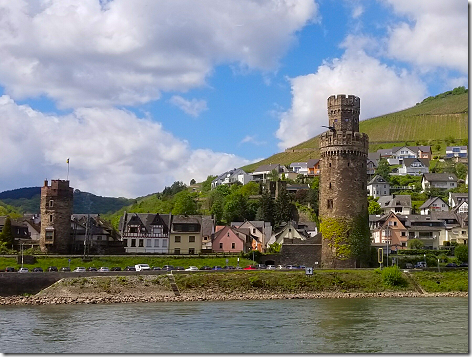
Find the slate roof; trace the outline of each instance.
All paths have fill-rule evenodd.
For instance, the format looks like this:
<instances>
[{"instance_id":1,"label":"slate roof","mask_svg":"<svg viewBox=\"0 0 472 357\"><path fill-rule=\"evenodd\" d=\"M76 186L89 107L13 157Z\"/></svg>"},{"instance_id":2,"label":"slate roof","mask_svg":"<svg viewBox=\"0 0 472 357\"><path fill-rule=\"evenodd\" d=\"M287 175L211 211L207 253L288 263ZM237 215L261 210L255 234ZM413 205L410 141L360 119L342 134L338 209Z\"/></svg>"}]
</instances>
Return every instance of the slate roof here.
<instances>
[{"instance_id":1,"label":"slate roof","mask_svg":"<svg viewBox=\"0 0 472 357\"><path fill-rule=\"evenodd\" d=\"M204 215L202 217L202 236L210 236L213 232L214 223L214 219L210 216Z\"/></svg>"},{"instance_id":2,"label":"slate roof","mask_svg":"<svg viewBox=\"0 0 472 357\"><path fill-rule=\"evenodd\" d=\"M424 167L429 167L429 160L425 158L404 158L403 161L403 165L407 167L410 167L412 163L418 161L422 163Z\"/></svg>"},{"instance_id":3,"label":"slate roof","mask_svg":"<svg viewBox=\"0 0 472 357\"><path fill-rule=\"evenodd\" d=\"M368 183L368 185L379 183L382 183L389 184L383 177L379 175L375 175Z\"/></svg>"},{"instance_id":4,"label":"slate roof","mask_svg":"<svg viewBox=\"0 0 472 357\"><path fill-rule=\"evenodd\" d=\"M455 174L451 173L425 173L424 175L423 173L423 178L430 182L457 182L457 178Z\"/></svg>"},{"instance_id":5,"label":"slate roof","mask_svg":"<svg viewBox=\"0 0 472 357\"><path fill-rule=\"evenodd\" d=\"M452 202L452 206L454 207L463 202L468 202L468 193L450 193L450 197Z\"/></svg>"},{"instance_id":6,"label":"slate roof","mask_svg":"<svg viewBox=\"0 0 472 357\"><path fill-rule=\"evenodd\" d=\"M404 207L412 207L411 202L411 196L409 195L390 195L388 196L383 196L379 197L378 203L380 204L381 208Z\"/></svg>"},{"instance_id":7,"label":"slate roof","mask_svg":"<svg viewBox=\"0 0 472 357\"><path fill-rule=\"evenodd\" d=\"M314 167L319 161L319 159L309 159L307 162L307 167Z\"/></svg>"},{"instance_id":8,"label":"slate roof","mask_svg":"<svg viewBox=\"0 0 472 357\"><path fill-rule=\"evenodd\" d=\"M447 206L446 202L444 201L439 197L429 197L420 207L420 209L427 208L432 205L435 201L439 200Z\"/></svg>"},{"instance_id":9,"label":"slate roof","mask_svg":"<svg viewBox=\"0 0 472 357\"><path fill-rule=\"evenodd\" d=\"M120 217L119 231L123 231L124 225L139 225L144 227L146 233L150 233L152 225L164 225L164 233L167 234L170 225L170 221L171 215L169 214L145 213L127 213L126 218L126 222L123 221L123 216Z\"/></svg>"},{"instance_id":10,"label":"slate roof","mask_svg":"<svg viewBox=\"0 0 472 357\"><path fill-rule=\"evenodd\" d=\"M275 169L276 170L280 171L280 167L284 165L278 164L269 164L267 165L262 165L258 167L253 171L253 175L257 173L258 172L264 172L269 171L269 172Z\"/></svg>"}]
</instances>

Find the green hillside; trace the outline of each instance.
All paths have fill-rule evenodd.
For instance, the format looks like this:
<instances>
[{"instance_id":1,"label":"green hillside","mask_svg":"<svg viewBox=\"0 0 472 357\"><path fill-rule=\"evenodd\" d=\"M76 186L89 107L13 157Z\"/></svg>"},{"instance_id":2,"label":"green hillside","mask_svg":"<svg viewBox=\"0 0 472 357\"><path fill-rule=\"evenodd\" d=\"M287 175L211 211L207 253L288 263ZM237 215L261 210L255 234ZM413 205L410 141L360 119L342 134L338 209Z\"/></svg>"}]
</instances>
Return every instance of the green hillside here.
<instances>
[{"instance_id":1,"label":"green hillside","mask_svg":"<svg viewBox=\"0 0 472 357\"><path fill-rule=\"evenodd\" d=\"M432 145L433 155L444 154L446 146L451 143L464 143L468 138L468 91L460 87L455 89L424 100L413 107L401 111L372 118L360 122L360 132L368 133L370 144L369 152L374 152L381 148L386 148L403 145ZM261 161L243 167L244 171L251 172L260 165L275 163L287 165L293 162L305 161L311 158L319 158L319 135L302 143Z\"/></svg>"}]
</instances>

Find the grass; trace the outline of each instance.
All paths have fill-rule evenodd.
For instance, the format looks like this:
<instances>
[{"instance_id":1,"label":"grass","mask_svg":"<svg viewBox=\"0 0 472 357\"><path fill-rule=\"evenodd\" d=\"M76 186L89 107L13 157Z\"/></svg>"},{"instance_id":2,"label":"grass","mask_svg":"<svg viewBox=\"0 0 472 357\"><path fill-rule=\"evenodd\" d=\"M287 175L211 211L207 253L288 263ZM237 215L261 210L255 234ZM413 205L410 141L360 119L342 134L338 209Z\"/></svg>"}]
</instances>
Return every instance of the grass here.
<instances>
[{"instance_id":1,"label":"grass","mask_svg":"<svg viewBox=\"0 0 472 357\"><path fill-rule=\"evenodd\" d=\"M178 258L166 256L102 256L98 257L92 257L91 261L84 262L80 257L71 258L70 267L72 271L77 267L94 267L99 268L103 266L108 267L120 267L123 269L127 266L134 266L135 264L146 263L152 267L157 266L161 267L165 265L182 266L186 268L192 265L199 267L206 265L212 267L217 265L222 266L228 265L237 266L237 256L219 257L186 257ZM45 272L49 266L56 266L58 269L69 266L68 257L36 256L37 262L34 264L24 264L25 267L31 270L36 267L41 267ZM15 267L17 269L22 266L17 261L16 257L0 257L0 271L4 271L7 266ZM244 267L253 263L253 261L244 258L240 258L239 266ZM228 264L225 263L228 258Z\"/></svg>"},{"instance_id":2,"label":"grass","mask_svg":"<svg viewBox=\"0 0 472 357\"><path fill-rule=\"evenodd\" d=\"M441 292L464 291L468 291L468 270L451 270L449 271L439 272L423 271L413 272L411 275L416 282L427 292Z\"/></svg>"}]
</instances>

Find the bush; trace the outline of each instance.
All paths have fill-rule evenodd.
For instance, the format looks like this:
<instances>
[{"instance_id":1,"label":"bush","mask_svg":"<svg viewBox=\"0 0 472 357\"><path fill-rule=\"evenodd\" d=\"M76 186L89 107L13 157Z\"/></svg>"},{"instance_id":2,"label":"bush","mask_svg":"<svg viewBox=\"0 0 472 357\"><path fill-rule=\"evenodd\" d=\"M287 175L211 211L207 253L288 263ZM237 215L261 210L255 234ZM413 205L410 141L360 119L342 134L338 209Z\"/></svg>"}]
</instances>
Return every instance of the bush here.
<instances>
[{"instance_id":1,"label":"bush","mask_svg":"<svg viewBox=\"0 0 472 357\"><path fill-rule=\"evenodd\" d=\"M454 254L458 261L463 262L468 262L468 246L466 245L460 245L456 247L455 246Z\"/></svg>"},{"instance_id":2,"label":"bush","mask_svg":"<svg viewBox=\"0 0 472 357\"><path fill-rule=\"evenodd\" d=\"M388 287L400 287L408 285L400 270L397 266L391 266L393 267L389 267L383 268L381 273L382 277L383 284L387 286Z\"/></svg>"}]
</instances>

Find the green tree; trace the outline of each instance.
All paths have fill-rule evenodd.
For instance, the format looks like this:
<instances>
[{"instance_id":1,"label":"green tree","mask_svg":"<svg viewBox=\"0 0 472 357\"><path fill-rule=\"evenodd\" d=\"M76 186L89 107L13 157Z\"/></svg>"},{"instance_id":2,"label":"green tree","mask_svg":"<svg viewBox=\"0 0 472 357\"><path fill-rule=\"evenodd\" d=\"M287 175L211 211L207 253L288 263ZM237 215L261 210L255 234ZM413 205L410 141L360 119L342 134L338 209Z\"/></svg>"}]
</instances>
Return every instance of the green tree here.
<instances>
[{"instance_id":1,"label":"green tree","mask_svg":"<svg viewBox=\"0 0 472 357\"><path fill-rule=\"evenodd\" d=\"M269 191L266 189L264 189L260 198L259 199L259 207L257 212L256 217L257 220L261 220L265 222L270 222L273 226L275 222L274 219L274 214L275 210L274 206L274 202L271 196Z\"/></svg>"},{"instance_id":2,"label":"green tree","mask_svg":"<svg viewBox=\"0 0 472 357\"><path fill-rule=\"evenodd\" d=\"M7 216L1 233L0 234L0 242L5 243L8 247L13 247L14 239L12 232L11 225L11 217Z\"/></svg>"},{"instance_id":3,"label":"green tree","mask_svg":"<svg viewBox=\"0 0 472 357\"><path fill-rule=\"evenodd\" d=\"M275 225L278 226L283 222L289 222L293 217L293 212L295 207L291 201L291 197L286 190L286 188L282 186L279 192L279 194L275 201Z\"/></svg>"},{"instance_id":4,"label":"green tree","mask_svg":"<svg viewBox=\"0 0 472 357\"><path fill-rule=\"evenodd\" d=\"M194 185L196 183L195 179L191 179L190 184L190 185Z\"/></svg>"},{"instance_id":5,"label":"green tree","mask_svg":"<svg viewBox=\"0 0 472 357\"><path fill-rule=\"evenodd\" d=\"M186 190L180 192L175 195L175 201L174 206L172 210L172 214L177 215L190 215L197 214L198 212L196 198L195 194L189 192Z\"/></svg>"},{"instance_id":6,"label":"green tree","mask_svg":"<svg viewBox=\"0 0 472 357\"><path fill-rule=\"evenodd\" d=\"M219 225L223 223L224 207L224 197L221 196L216 198L211 206L210 213L214 216L216 224Z\"/></svg>"},{"instance_id":7,"label":"green tree","mask_svg":"<svg viewBox=\"0 0 472 357\"><path fill-rule=\"evenodd\" d=\"M259 194L259 185L257 182L251 181L246 184L242 186L240 186L238 191L242 194L246 196L246 197Z\"/></svg>"},{"instance_id":8,"label":"green tree","mask_svg":"<svg viewBox=\"0 0 472 357\"><path fill-rule=\"evenodd\" d=\"M211 190L211 184L214 179L218 177L217 176L209 175L205 181L204 180L201 187L201 191L204 193L207 192Z\"/></svg>"},{"instance_id":9,"label":"green tree","mask_svg":"<svg viewBox=\"0 0 472 357\"><path fill-rule=\"evenodd\" d=\"M367 200L369 201L368 211L370 215L374 215L381 214L382 212L380 204L378 203L376 199L371 199Z\"/></svg>"},{"instance_id":10,"label":"green tree","mask_svg":"<svg viewBox=\"0 0 472 357\"><path fill-rule=\"evenodd\" d=\"M269 173L267 178L271 181L277 181L279 178L279 174L277 170L275 169L274 169Z\"/></svg>"},{"instance_id":11,"label":"green tree","mask_svg":"<svg viewBox=\"0 0 472 357\"><path fill-rule=\"evenodd\" d=\"M458 261L463 262L468 262L468 246L466 245L458 245L460 246L456 246L454 250L454 254Z\"/></svg>"},{"instance_id":12,"label":"green tree","mask_svg":"<svg viewBox=\"0 0 472 357\"><path fill-rule=\"evenodd\" d=\"M377 168L375 171L376 176L377 175L379 175L382 177L387 181L390 182L390 174L392 170L387 160L383 158L379 160Z\"/></svg>"},{"instance_id":13,"label":"green tree","mask_svg":"<svg viewBox=\"0 0 472 357\"><path fill-rule=\"evenodd\" d=\"M223 217L226 223L229 224L234 221L243 221L247 217L248 207L248 202L246 197L242 194L238 192L234 192L227 196L225 201Z\"/></svg>"},{"instance_id":14,"label":"green tree","mask_svg":"<svg viewBox=\"0 0 472 357\"><path fill-rule=\"evenodd\" d=\"M281 244L275 242L271 244L270 244L268 248L267 252L272 254L277 253L279 253L281 249Z\"/></svg>"},{"instance_id":15,"label":"green tree","mask_svg":"<svg viewBox=\"0 0 472 357\"><path fill-rule=\"evenodd\" d=\"M410 239L408 242L408 248L411 249L422 249L424 247L424 243L420 240L415 238L416 239Z\"/></svg>"}]
</instances>

